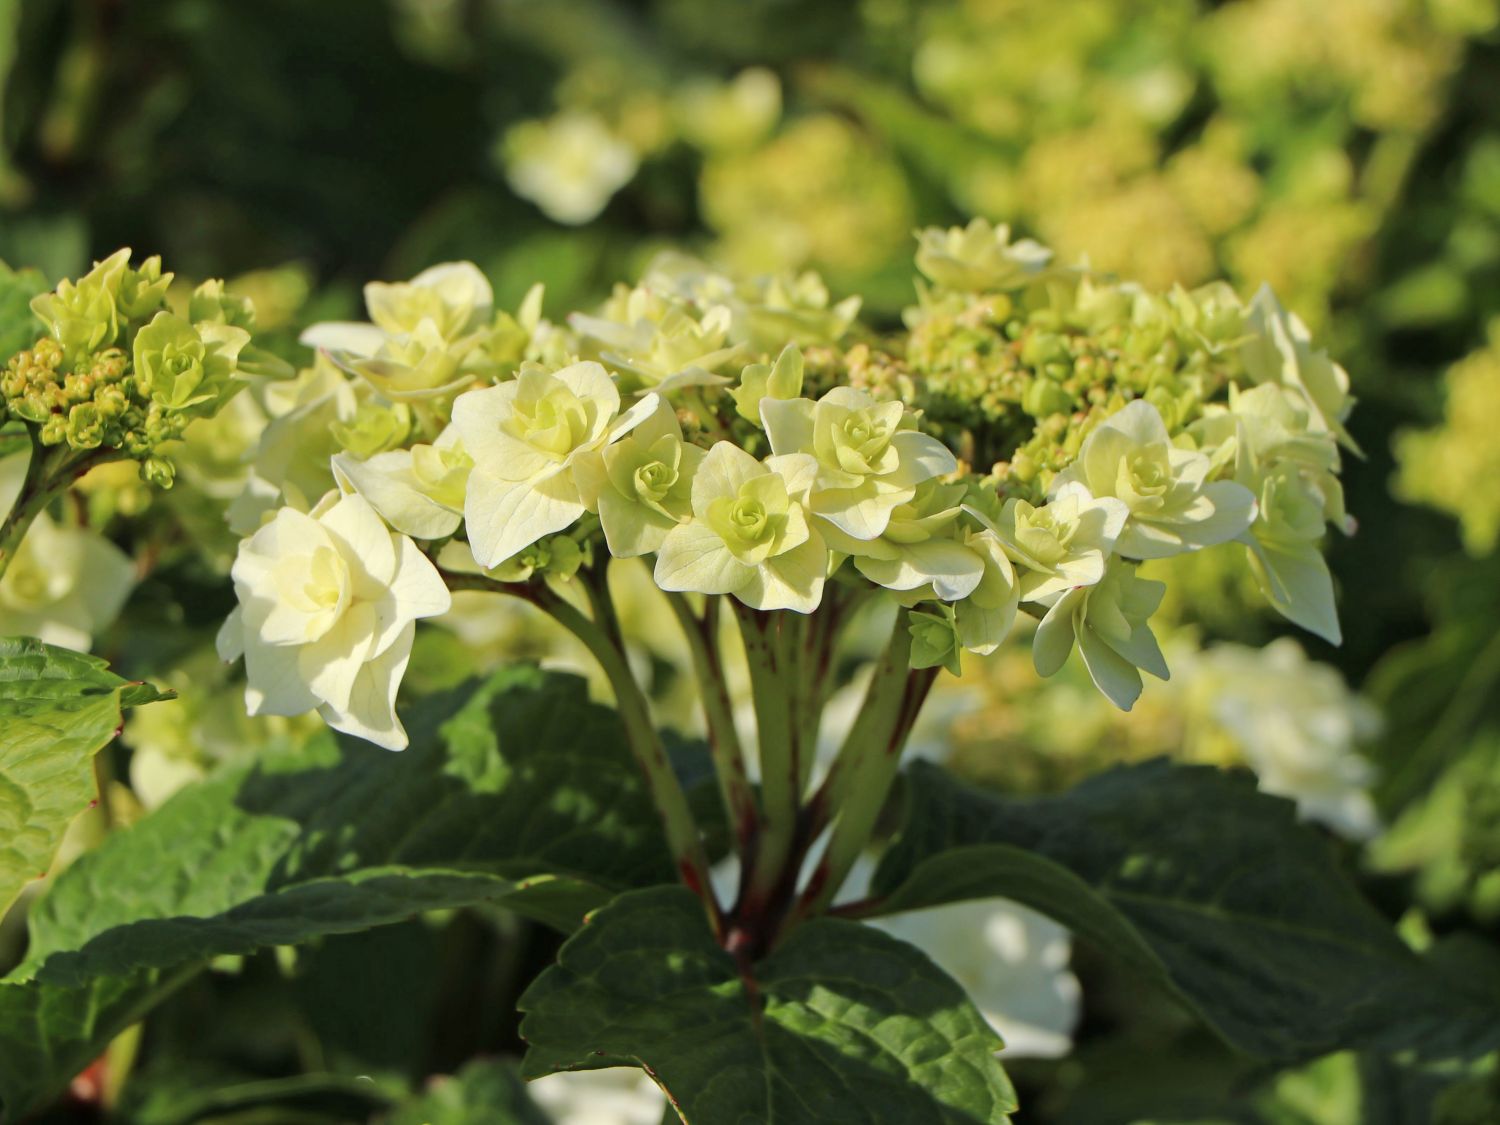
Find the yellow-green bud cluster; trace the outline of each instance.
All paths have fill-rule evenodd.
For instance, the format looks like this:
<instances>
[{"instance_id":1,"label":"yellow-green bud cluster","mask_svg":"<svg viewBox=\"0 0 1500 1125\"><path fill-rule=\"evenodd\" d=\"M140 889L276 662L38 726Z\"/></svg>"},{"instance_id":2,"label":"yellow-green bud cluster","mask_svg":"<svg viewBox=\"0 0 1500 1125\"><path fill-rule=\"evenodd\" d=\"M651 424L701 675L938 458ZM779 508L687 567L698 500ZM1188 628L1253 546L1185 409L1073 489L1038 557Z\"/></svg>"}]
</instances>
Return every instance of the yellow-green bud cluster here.
<instances>
[{"instance_id":1,"label":"yellow-green bud cluster","mask_svg":"<svg viewBox=\"0 0 1500 1125\"><path fill-rule=\"evenodd\" d=\"M96 354L82 357L68 370L62 370L63 350L56 341L45 337L29 350L18 353L8 361L0 382L7 417L35 424L42 445L53 446L64 444L81 452L105 447L118 448L131 458L144 459L163 442L179 437L192 417L168 410L141 393L127 357L119 348L109 348Z\"/></svg>"},{"instance_id":2,"label":"yellow-green bud cluster","mask_svg":"<svg viewBox=\"0 0 1500 1125\"><path fill-rule=\"evenodd\" d=\"M158 452L163 443L179 438L192 420L213 415L238 389L242 352L248 352L253 311L245 301L224 295L222 282L208 282L193 295L189 309L194 321L182 319L165 308L170 273L162 273L159 259L151 258L135 269L129 265L129 250L122 250L101 262L77 282L66 280L31 304L49 332L31 347L8 358L0 375L0 420L28 423L43 446L66 446L80 454L103 449L144 462L146 479L165 486L171 483L173 468ZM256 359L261 369L274 370L274 357Z\"/></svg>"},{"instance_id":3,"label":"yellow-green bud cluster","mask_svg":"<svg viewBox=\"0 0 1500 1125\"><path fill-rule=\"evenodd\" d=\"M1202 415L1202 406L1241 370L1236 354L1182 332L1170 319L1141 316L1146 299L1140 294L1085 311L1066 302L1021 309L1004 293L943 302L913 311L903 382L911 386L908 401L923 411L925 425L978 470L996 468L1000 485L1013 495L1042 495L1053 476L1073 461L1088 430L1130 400L1143 397L1158 409L1171 430L1178 432Z\"/></svg>"}]
</instances>

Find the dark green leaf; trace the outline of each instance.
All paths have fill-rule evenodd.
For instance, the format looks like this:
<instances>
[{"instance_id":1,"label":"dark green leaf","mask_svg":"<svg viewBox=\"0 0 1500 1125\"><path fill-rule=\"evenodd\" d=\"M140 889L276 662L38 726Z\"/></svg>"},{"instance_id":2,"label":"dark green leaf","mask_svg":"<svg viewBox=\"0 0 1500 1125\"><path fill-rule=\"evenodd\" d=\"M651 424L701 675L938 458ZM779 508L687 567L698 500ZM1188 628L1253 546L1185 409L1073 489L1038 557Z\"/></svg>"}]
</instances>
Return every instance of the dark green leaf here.
<instances>
[{"instance_id":1,"label":"dark green leaf","mask_svg":"<svg viewBox=\"0 0 1500 1125\"><path fill-rule=\"evenodd\" d=\"M1156 762L1106 772L1058 798L1004 799L956 781L935 767L918 763L909 773L907 822L876 873L877 912L890 913L978 897L1005 896L1047 913L1106 950L1116 952L1190 1004L1230 1042L1249 1052L1279 1058L1305 1058L1343 1047L1414 1048L1430 1053L1476 1053L1500 1042L1500 1015L1478 991L1456 991L1424 968L1338 872L1324 838L1296 821L1293 804L1258 793L1250 775Z\"/></svg>"},{"instance_id":2,"label":"dark green leaf","mask_svg":"<svg viewBox=\"0 0 1500 1125\"><path fill-rule=\"evenodd\" d=\"M530 1046L522 1070L529 1077L599 1065L601 1059L627 1060L644 1067L661 1083L687 1124L840 1122L971 1123L1003 1121L1015 1107L1013 1092L994 1054L1001 1044L960 988L917 950L873 928L837 919L815 920L796 930L776 952L746 972L715 942L698 899L678 886L628 892L597 912L561 950L558 963L537 979L522 998L522 1035Z\"/></svg>"},{"instance_id":3,"label":"dark green leaf","mask_svg":"<svg viewBox=\"0 0 1500 1125\"><path fill-rule=\"evenodd\" d=\"M498 674L489 683L425 701L407 717L413 745L396 755L353 739L322 738L193 786L65 871L32 911L29 959L0 986L0 1056L15 1067L0 1073L0 1098L12 1113L53 1091L124 1025L114 1014L149 1003L153 972L232 953L391 923L428 909L490 900L566 929L620 887L671 879L670 858L614 712L588 702L583 681L520 667ZM52 1021L52 1006L85 1008L98 989L126 999L90 1016Z\"/></svg>"},{"instance_id":4,"label":"dark green leaf","mask_svg":"<svg viewBox=\"0 0 1500 1125\"><path fill-rule=\"evenodd\" d=\"M98 795L91 759L115 735L122 722L121 708L151 702L162 697L148 685L131 683L109 672L104 660L48 646L33 638L0 639L0 915L9 906L26 882L45 875L67 827Z\"/></svg>"}]
</instances>

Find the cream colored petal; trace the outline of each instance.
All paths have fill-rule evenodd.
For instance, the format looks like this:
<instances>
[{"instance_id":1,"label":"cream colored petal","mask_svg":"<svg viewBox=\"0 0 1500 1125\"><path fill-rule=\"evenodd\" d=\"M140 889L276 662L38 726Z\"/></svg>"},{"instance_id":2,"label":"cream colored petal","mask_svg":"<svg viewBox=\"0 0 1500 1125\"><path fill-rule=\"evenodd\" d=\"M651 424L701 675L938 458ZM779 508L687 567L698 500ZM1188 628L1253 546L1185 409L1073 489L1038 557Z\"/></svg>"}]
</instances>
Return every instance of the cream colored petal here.
<instances>
[{"instance_id":1,"label":"cream colored petal","mask_svg":"<svg viewBox=\"0 0 1500 1125\"><path fill-rule=\"evenodd\" d=\"M389 528L368 500L358 493L341 497L319 520L324 529L337 541L354 577L357 596L376 599L395 574L397 558L394 537Z\"/></svg>"},{"instance_id":2,"label":"cream colored petal","mask_svg":"<svg viewBox=\"0 0 1500 1125\"><path fill-rule=\"evenodd\" d=\"M568 478L554 477L536 486L497 479L476 468L470 477L466 491L465 517L468 539L476 559L488 569L496 566L546 535L561 531L572 525L585 511L576 489Z\"/></svg>"},{"instance_id":3,"label":"cream colored petal","mask_svg":"<svg viewBox=\"0 0 1500 1125\"><path fill-rule=\"evenodd\" d=\"M673 528L665 538L659 550L654 573L656 584L666 591L688 591L709 594L724 594L736 591L752 580L756 569L737 560L716 533L704 524L692 522Z\"/></svg>"},{"instance_id":4,"label":"cream colored petal","mask_svg":"<svg viewBox=\"0 0 1500 1125\"><path fill-rule=\"evenodd\" d=\"M408 746L408 738L395 709L395 702L410 655L415 632L415 624L408 626L386 652L361 668L351 691L347 708L339 711L328 705L319 708L320 714L332 728L361 738L385 749L400 750Z\"/></svg>"}]
</instances>

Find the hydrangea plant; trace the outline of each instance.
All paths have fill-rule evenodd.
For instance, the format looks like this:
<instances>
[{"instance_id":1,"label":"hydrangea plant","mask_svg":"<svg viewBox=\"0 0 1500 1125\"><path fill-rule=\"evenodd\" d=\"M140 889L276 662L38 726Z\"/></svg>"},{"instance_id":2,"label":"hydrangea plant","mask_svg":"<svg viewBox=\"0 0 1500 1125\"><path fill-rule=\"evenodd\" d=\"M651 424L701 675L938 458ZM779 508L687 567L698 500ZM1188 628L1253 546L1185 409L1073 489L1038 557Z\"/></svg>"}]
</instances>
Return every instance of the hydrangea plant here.
<instances>
[{"instance_id":1,"label":"hydrangea plant","mask_svg":"<svg viewBox=\"0 0 1500 1125\"><path fill-rule=\"evenodd\" d=\"M163 975L223 954L376 925L425 909L494 902L570 935L522 997L525 1076L639 1066L685 1122L869 1120L1004 1121L1016 1106L995 1026L1009 1026L987 996L996 958L1046 984L1033 990L1066 1026L1077 1011L1060 925L1125 958L1244 1050L1284 1059L1341 1047L1493 1034L1481 1007L1443 990L1341 880L1320 838L1283 802L1220 770L1152 762L1103 774L1065 796L1011 800L902 757L937 677L1028 643L1035 672L1056 676L1075 653L1103 698L1126 711L1171 670L1151 624L1169 589L1141 566L1198 552L1224 552L1292 623L1337 642L1335 589L1321 551L1329 528L1352 533L1340 486L1349 379L1267 289L1245 299L1224 285L1156 292L1057 261L1045 247L979 222L918 234L916 297L897 330L865 322L815 277L745 278L667 254L597 308L548 321L536 288L515 312L498 311L485 274L463 262L365 288L368 321L315 324L302 337L317 358L295 378L255 348L251 313L212 282L169 309L159 264L117 255L35 303L48 333L7 367L6 416L32 449L12 519L17 537L88 459L133 458L163 485L187 421L213 417L253 378L267 421L228 517L243 536L229 572L238 604L219 633L219 655L243 662L250 716L317 715L339 733L197 783L78 863L45 896L26 962L0 985L0 1099L22 1111L161 994ZM577 681L518 666L406 705L399 697L423 620L447 614L457 597L507 599L546 615L598 663L615 710L589 702ZM630 574L650 585L658 610L630 630L681 631L706 739L662 731L616 594ZM146 878L180 888L222 854L235 877L140 912L132 896ZM862 636L881 636L859 703L843 723L834 717ZM136 695L92 667L86 678L111 724ZM49 649L24 649L27 685L57 681ZM24 1045L11 1033L41 1010L64 1013ZM964 927L984 929L991 949L949 940ZM1011 898L1009 913L954 903ZM749 676L743 708L730 680L741 665Z\"/></svg>"}]
</instances>

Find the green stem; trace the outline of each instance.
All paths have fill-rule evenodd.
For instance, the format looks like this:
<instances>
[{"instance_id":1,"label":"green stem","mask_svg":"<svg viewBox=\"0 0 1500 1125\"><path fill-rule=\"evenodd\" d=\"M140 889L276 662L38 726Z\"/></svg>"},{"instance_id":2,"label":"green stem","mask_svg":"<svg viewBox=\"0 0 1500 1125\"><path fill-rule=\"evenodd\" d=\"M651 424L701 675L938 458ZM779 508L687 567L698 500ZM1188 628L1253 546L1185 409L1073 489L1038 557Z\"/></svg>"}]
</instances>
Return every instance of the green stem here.
<instances>
[{"instance_id":1,"label":"green stem","mask_svg":"<svg viewBox=\"0 0 1500 1125\"><path fill-rule=\"evenodd\" d=\"M615 647L624 652L624 640L616 609L608 588L607 570L608 560L608 555L595 565L581 571L583 585L594 620L598 624Z\"/></svg>"},{"instance_id":2,"label":"green stem","mask_svg":"<svg viewBox=\"0 0 1500 1125\"><path fill-rule=\"evenodd\" d=\"M826 911L857 860L868 845L900 766L901 752L935 678L937 669L910 669L910 639L908 611L900 611L889 646L874 670L861 710L822 789L813 802L815 824L831 814L837 816L828 845L787 922L788 928L806 917Z\"/></svg>"},{"instance_id":3,"label":"green stem","mask_svg":"<svg viewBox=\"0 0 1500 1125\"><path fill-rule=\"evenodd\" d=\"M817 612L806 619L805 634L802 641L802 657L794 717L794 731L799 775L798 792L805 792L816 760L822 718L836 670L837 646L842 631L869 591L852 590L831 582L826 588L823 600Z\"/></svg>"},{"instance_id":4,"label":"green stem","mask_svg":"<svg viewBox=\"0 0 1500 1125\"><path fill-rule=\"evenodd\" d=\"M797 833L800 796L793 753L793 730L789 684L797 669L784 666L786 654L780 635L783 624L780 613L756 611L735 602L734 607L750 672L753 702L756 716L761 779L762 813L754 854L747 857L740 906L751 915L758 915L772 895L792 854Z\"/></svg>"},{"instance_id":5,"label":"green stem","mask_svg":"<svg viewBox=\"0 0 1500 1125\"><path fill-rule=\"evenodd\" d=\"M64 473L57 473L55 460L41 444L34 429L28 428L31 444L31 452L22 486L10 511L0 523L0 579L4 575L18 551L30 526L51 501L72 479Z\"/></svg>"},{"instance_id":6,"label":"green stem","mask_svg":"<svg viewBox=\"0 0 1500 1125\"><path fill-rule=\"evenodd\" d=\"M756 797L748 778L743 747L735 721L718 643L720 598L707 597L702 617L694 613L685 595L670 592L666 596L688 643L706 720L710 750L728 823L743 852L756 831L759 815Z\"/></svg>"},{"instance_id":7,"label":"green stem","mask_svg":"<svg viewBox=\"0 0 1500 1125\"><path fill-rule=\"evenodd\" d=\"M651 717L646 699L632 673L622 649L612 641L605 628L545 586L530 588L526 595L584 644L596 658L615 692L617 704L634 755L647 780L648 789L659 813L682 880L705 902L716 930L723 922L708 879L708 865L702 840L683 791Z\"/></svg>"}]
</instances>

